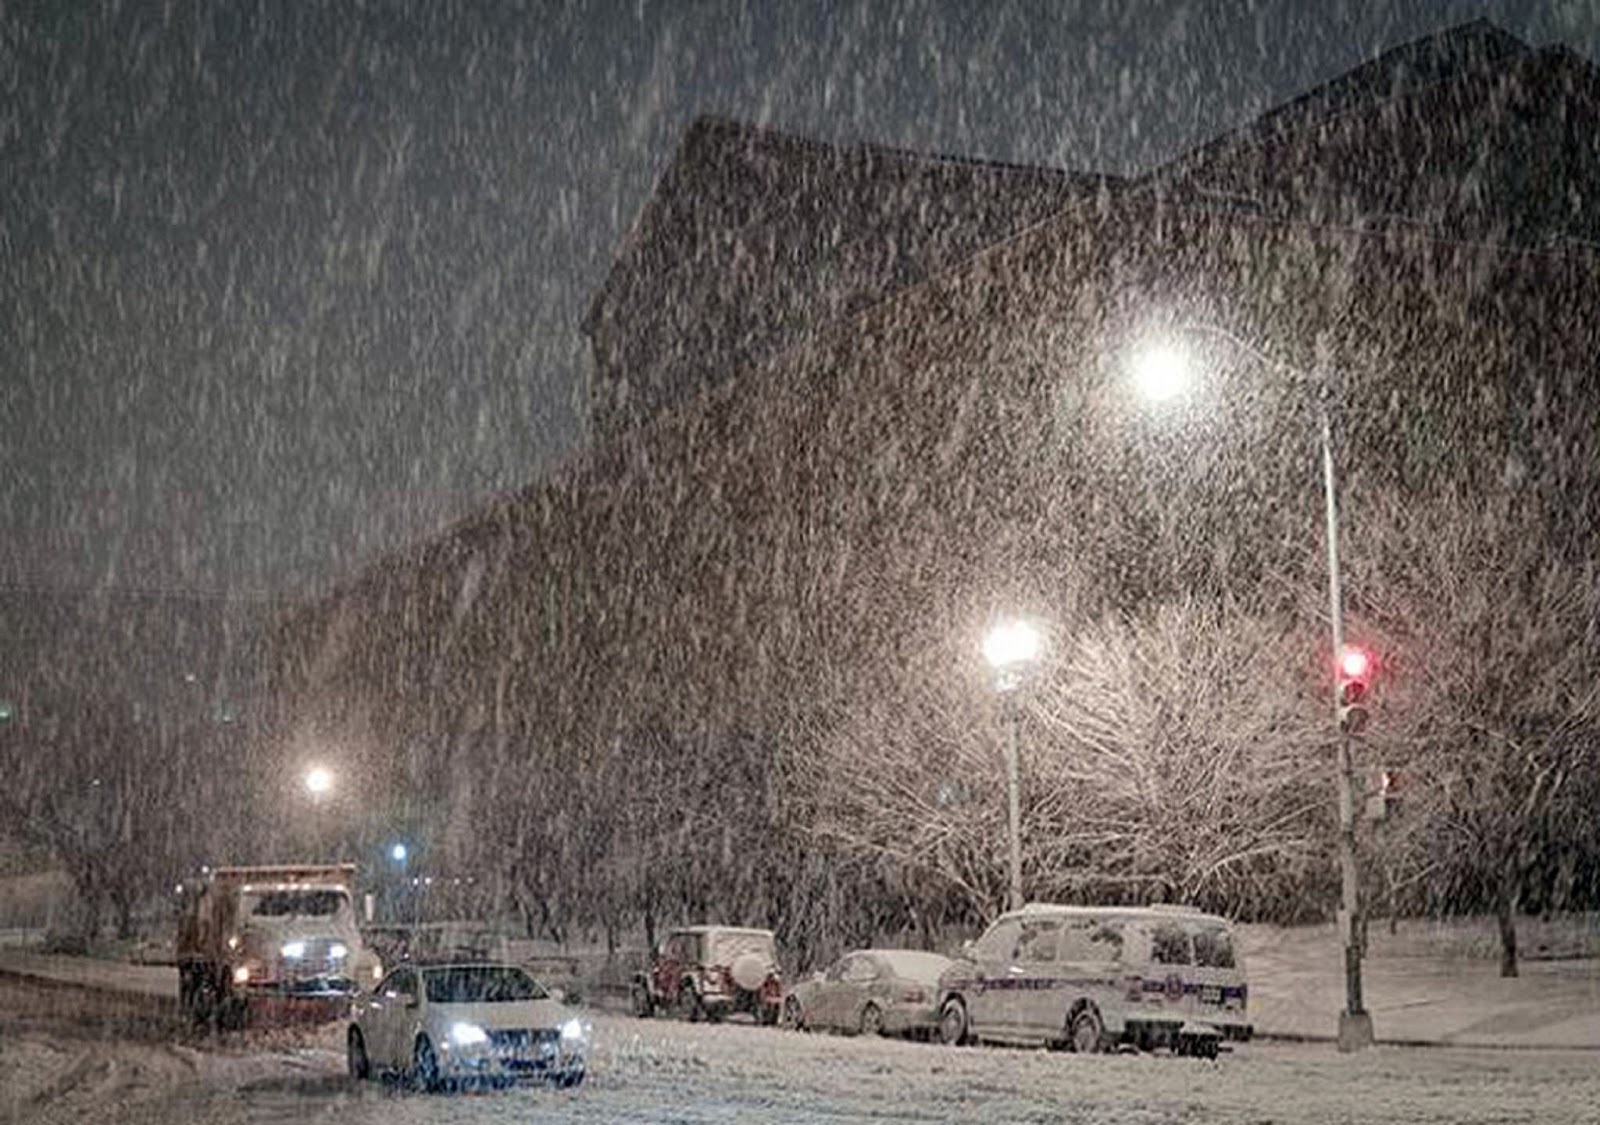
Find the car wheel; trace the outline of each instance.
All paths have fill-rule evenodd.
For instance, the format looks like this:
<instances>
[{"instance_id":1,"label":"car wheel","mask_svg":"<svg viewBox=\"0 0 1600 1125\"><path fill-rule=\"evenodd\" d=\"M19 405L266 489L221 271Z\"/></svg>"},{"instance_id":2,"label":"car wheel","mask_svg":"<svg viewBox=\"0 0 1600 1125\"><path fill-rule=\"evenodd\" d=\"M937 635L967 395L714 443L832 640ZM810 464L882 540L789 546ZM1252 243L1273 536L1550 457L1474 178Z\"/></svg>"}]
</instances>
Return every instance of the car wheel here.
<instances>
[{"instance_id":1,"label":"car wheel","mask_svg":"<svg viewBox=\"0 0 1600 1125\"><path fill-rule=\"evenodd\" d=\"M859 1016L858 1030L861 1035L874 1037L883 1035L883 1017L881 1009L875 1003L867 1003Z\"/></svg>"},{"instance_id":2,"label":"car wheel","mask_svg":"<svg viewBox=\"0 0 1600 1125\"><path fill-rule=\"evenodd\" d=\"M1076 1053L1089 1054L1102 1052L1106 1046L1103 1022L1097 1011L1091 1007L1083 1007L1072 1020L1069 1040L1071 1048Z\"/></svg>"},{"instance_id":3,"label":"car wheel","mask_svg":"<svg viewBox=\"0 0 1600 1125\"><path fill-rule=\"evenodd\" d=\"M350 1027L347 1037L347 1063L349 1077L355 1081L366 1081L370 1076L371 1070L370 1061L365 1047L363 1035L357 1027Z\"/></svg>"},{"instance_id":4,"label":"car wheel","mask_svg":"<svg viewBox=\"0 0 1600 1125\"><path fill-rule=\"evenodd\" d=\"M654 1005L648 986L642 982L634 982L631 992L632 1011L637 1018L650 1018L654 1011Z\"/></svg>"},{"instance_id":5,"label":"car wheel","mask_svg":"<svg viewBox=\"0 0 1600 1125\"><path fill-rule=\"evenodd\" d=\"M421 1092L431 1092L439 1088L439 1074L437 1057L430 1041L426 1035L422 1035L417 1038L414 1049L412 1065L408 1076L412 1087Z\"/></svg>"},{"instance_id":6,"label":"car wheel","mask_svg":"<svg viewBox=\"0 0 1600 1125\"><path fill-rule=\"evenodd\" d=\"M963 1045L970 1041L970 1030L967 1011L963 1001L958 997L952 997L946 1000L940 1011L939 1034L941 1041L948 1045Z\"/></svg>"},{"instance_id":7,"label":"car wheel","mask_svg":"<svg viewBox=\"0 0 1600 1125\"><path fill-rule=\"evenodd\" d=\"M691 982L685 981L680 986L674 1001L673 1008L674 1014L677 1018L691 1022L699 1022L704 1016L704 1009L697 992Z\"/></svg>"},{"instance_id":8,"label":"car wheel","mask_svg":"<svg viewBox=\"0 0 1600 1125\"><path fill-rule=\"evenodd\" d=\"M801 1004L797 997L790 996L785 1001L782 1007L781 1023L783 1027L797 1031L802 1031L806 1029L805 1021Z\"/></svg>"}]
</instances>

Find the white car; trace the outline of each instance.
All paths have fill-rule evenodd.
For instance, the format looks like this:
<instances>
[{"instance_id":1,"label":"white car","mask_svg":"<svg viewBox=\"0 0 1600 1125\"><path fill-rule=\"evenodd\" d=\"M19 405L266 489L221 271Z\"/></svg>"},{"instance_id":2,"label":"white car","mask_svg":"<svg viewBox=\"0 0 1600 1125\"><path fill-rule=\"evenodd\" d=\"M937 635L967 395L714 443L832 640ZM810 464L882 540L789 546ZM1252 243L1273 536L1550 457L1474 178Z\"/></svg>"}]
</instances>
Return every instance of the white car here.
<instances>
[{"instance_id":1,"label":"white car","mask_svg":"<svg viewBox=\"0 0 1600 1125\"><path fill-rule=\"evenodd\" d=\"M521 968L508 964L464 963L434 965L403 964L389 973L372 992L357 999L347 1035L347 1054L350 1077L361 1080L380 1073L400 1076L417 1089L430 1090L462 1081L501 1082L535 1078L568 1088L584 1080L589 1027Z\"/></svg>"}]
</instances>

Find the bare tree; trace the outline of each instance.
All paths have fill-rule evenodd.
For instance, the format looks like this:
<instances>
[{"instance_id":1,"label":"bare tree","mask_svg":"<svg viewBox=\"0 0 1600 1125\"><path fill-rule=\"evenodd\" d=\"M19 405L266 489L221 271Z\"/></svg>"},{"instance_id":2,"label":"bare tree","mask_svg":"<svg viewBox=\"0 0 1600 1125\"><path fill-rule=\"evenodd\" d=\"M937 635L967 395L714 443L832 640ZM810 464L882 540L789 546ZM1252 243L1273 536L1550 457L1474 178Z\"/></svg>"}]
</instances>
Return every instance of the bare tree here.
<instances>
[{"instance_id":1,"label":"bare tree","mask_svg":"<svg viewBox=\"0 0 1600 1125\"><path fill-rule=\"evenodd\" d=\"M1552 543L1541 513L1508 487L1493 494L1382 497L1361 512L1364 570L1359 583L1368 611L1404 644L1387 679L1410 694L1410 740L1416 747L1411 806L1437 826L1457 884L1485 887L1500 926L1502 976L1518 975L1515 921L1526 890L1547 855L1592 815L1585 802L1592 799L1596 736L1600 736L1600 572L1587 545Z\"/></svg>"}]
</instances>

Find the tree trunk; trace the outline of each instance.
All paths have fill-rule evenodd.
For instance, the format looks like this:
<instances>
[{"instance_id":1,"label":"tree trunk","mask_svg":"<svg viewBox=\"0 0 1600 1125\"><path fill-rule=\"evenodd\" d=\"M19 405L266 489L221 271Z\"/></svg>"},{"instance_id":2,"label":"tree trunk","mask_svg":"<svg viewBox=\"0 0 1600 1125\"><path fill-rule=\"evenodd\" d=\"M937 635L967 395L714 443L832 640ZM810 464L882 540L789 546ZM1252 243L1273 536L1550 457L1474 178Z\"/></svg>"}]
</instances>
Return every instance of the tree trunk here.
<instances>
[{"instance_id":1,"label":"tree trunk","mask_svg":"<svg viewBox=\"0 0 1600 1125\"><path fill-rule=\"evenodd\" d=\"M1517 977L1519 973L1515 919L1519 897L1519 887L1514 865L1508 861L1503 872L1497 907L1497 919L1501 944L1500 977Z\"/></svg>"}]
</instances>

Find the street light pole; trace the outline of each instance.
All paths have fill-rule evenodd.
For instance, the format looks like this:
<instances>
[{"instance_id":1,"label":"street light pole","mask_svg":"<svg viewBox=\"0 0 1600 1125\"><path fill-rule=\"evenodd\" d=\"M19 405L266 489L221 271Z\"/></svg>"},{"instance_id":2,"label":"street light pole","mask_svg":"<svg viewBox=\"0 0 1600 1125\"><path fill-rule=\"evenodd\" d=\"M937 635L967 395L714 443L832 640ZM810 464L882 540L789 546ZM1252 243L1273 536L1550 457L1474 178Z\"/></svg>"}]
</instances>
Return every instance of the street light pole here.
<instances>
[{"instance_id":1,"label":"street light pole","mask_svg":"<svg viewBox=\"0 0 1600 1125\"><path fill-rule=\"evenodd\" d=\"M1009 880L1008 891L1009 910L1019 910L1023 905L1020 826L1020 778L1018 740L1019 735L1020 711L1013 693L1008 693L1001 702L1007 717L1006 759L1008 799Z\"/></svg>"},{"instance_id":2,"label":"street light pole","mask_svg":"<svg viewBox=\"0 0 1600 1125\"><path fill-rule=\"evenodd\" d=\"M1345 1005L1339 1016L1338 1048L1346 1053L1364 1048L1375 1041L1371 1015L1364 1008L1361 977L1360 888L1355 845L1355 803L1350 738L1340 719L1341 686L1336 675L1333 683L1335 728L1337 735L1336 783L1339 821L1338 843L1341 889L1339 928L1344 955ZM1222 326L1188 321L1179 330L1219 337L1302 386L1310 385L1317 396L1317 418L1323 482L1330 627L1332 644L1331 661L1339 661L1344 651L1343 620L1336 472L1325 369L1319 367L1316 378L1272 356ZM1149 395L1168 398L1176 392L1181 379L1180 364L1173 352L1162 350L1142 377Z\"/></svg>"},{"instance_id":3,"label":"street light pole","mask_svg":"<svg viewBox=\"0 0 1600 1125\"><path fill-rule=\"evenodd\" d=\"M1005 729L1005 761L1007 781L1008 887L1008 910L1018 910L1023 904L1021 846L1019 736L1021 709L1017 696L1026 674L1039 655L1040 641L1038 632L1024 620L997 624L984 640L984 655L995 672Z\"/></svg>"}]
</instances>

